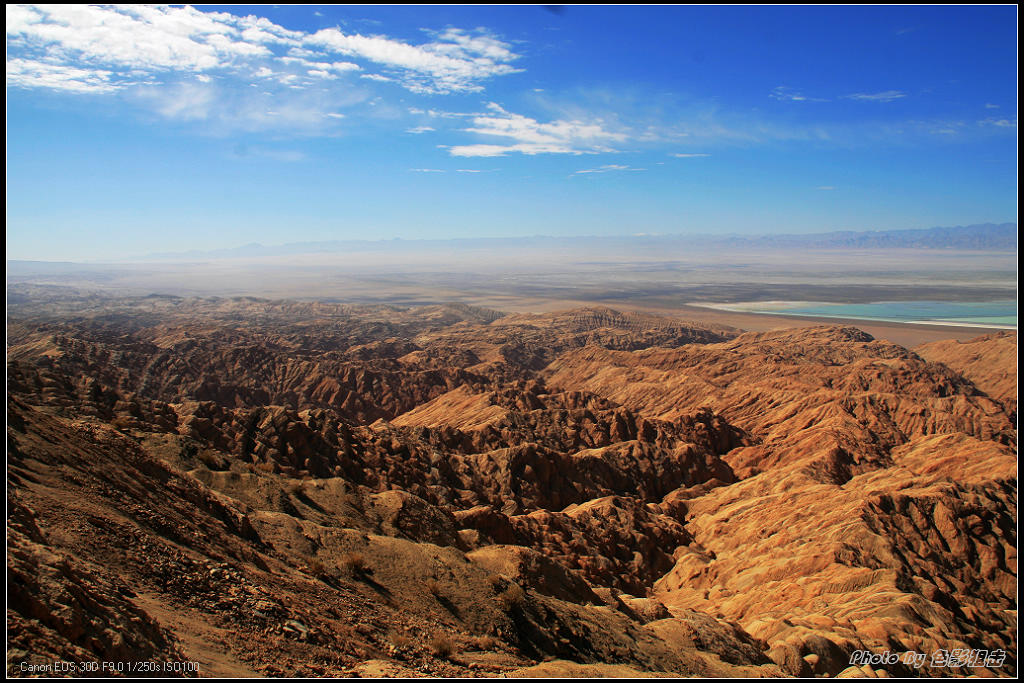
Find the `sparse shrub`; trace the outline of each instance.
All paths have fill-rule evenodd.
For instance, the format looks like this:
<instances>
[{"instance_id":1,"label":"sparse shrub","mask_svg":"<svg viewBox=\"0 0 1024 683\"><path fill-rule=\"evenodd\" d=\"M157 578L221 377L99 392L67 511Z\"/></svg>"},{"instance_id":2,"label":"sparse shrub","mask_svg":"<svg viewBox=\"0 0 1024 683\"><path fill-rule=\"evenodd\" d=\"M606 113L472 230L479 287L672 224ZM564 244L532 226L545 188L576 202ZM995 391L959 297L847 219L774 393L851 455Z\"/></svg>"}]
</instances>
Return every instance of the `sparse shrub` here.
<instances>
[{"instance_id":1,"label":"sparse shrub","mask_svg":"<svg viewBox=\"0 0 1024 683\"><path fill-rule=\"evenodd\" d=\"M526 596L524 591L517 583L511 583L498 597L499 604L503 610L508 611L516 607L520 606L525 602Z\"/></svg>"},{"instance_id":2,"label":"sparse shrub","mask_svg":"<svg viewBox=\"0 0 1024 683\"><path fill-rule=\"evenodd\" d=\"M366 572L368 565L365 557L361 553L355 552L347 554L343 559L344 566L351 572L355 574L361 574Z\"/></svg>"},{"instance_id":3,"label":"sparse shrub","mask_svg":"<svg viewBox=\"0 0 1024 683\"><path fill-rule=\"evenodd\" d=\"M309 568L309 573L316 578L323 580L323 579L330 578L331 574L327 567L322 562L316 558L311 558L307 564Z\"/></svg>"},{"instance_id":4,"label":"sparse shrub","mask_svg":"<svg viewBox=\"0 0 1024 683\"><path fill-rule=\"evenodd\" d=\"M444 634L435 634L430 640L428 644L431 651L436 657L447 658L455 652L455 645L451 638Z\"/></svg>"},{"instance_id":5,"label":"sparse shrub","mask_svg":"<svg viewBox=\"0 0 1024 683\"><path fill-rule=\"evenodd\" d=\"M499 641L492 636L488 635L476 637L476 647L482 651L490 651L496 649Z\"/></svg>"},{"instance_id":6,"label":"sparse shrub","mask_svg":"<svg viewBox=\"0 0 1024 683\"><path fill-rule=\"evenodd\" d=\"M387 633L387 641L394 649L399 651L411 646L413 641L409 636L399 631L392 630Z\"/></svg>"},{"instance_id":7,"label":"sparse shrub","mask_svg":"<svg viewBox=\"0 0 1024 683\"><path fill-rule=\"evenodd\" d=\"M435 597L441 595L441 586L439 582L433 578L429 578L424 584L424 586L429 593Z\"/></svg>"},{"instance_id":8,"label":"sparse shrub","mask_svg":"<svg viewBox=\"0 0 1024 683\"><path fill-rule=\"evenodd\" d=\"M256 469L264 473L271 474L275 473L277 467L275 463L271 462L262 462L257 464L256 465Z\"/></svg>"},{"instance_id":9,"label":"sparse shrub","mask_svg":"<svg viewBox=\"0 0 1024 683\"><path fill-rule=\"evenodd\" d=\"M487 579L488 583L493 590L497 592L501 590L505 583L505 579L501 576L497 574L492 574Z\"/></svg>"},{"instance_id":10,"label":"sparse shrub","mask_svg":"<svg viewBox=\"0 0 1024 683\"><path fill-rule=\"evenodd\" d=\"M299 496L303 491L303 486L301 482L292 482L287 488L289 494L294 497Z\"/></svg>"}]
</instances>

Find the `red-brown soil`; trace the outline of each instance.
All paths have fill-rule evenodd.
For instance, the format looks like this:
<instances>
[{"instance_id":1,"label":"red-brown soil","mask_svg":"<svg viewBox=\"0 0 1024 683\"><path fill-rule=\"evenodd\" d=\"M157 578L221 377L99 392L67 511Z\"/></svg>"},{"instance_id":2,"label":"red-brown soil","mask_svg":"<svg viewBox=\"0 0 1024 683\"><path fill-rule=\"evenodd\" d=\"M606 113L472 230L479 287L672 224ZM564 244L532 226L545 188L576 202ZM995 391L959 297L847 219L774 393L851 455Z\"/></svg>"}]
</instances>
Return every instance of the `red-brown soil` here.
<instances>
[{"instance_id":1,"label":"red-brown soil","mask_svg":"<svg viewBox=\"0 0 1024 683\"><path fill-rule=\"evenodd\" d=\"M64 307L18 304L8 319L8 674L58 661L150 667L112 673L179 675L185 661L201 676L717 676L848 675L854 650L1002 649L1006 662L990 668L874 666L869 675L1012 675L1016 670L1016 334L1005 333L908 349L844 325L749 333L670 317L591 308L539 315L511 314L464 306L392 307L234 299L152 297Z\"/></svg>"}]
</instances>

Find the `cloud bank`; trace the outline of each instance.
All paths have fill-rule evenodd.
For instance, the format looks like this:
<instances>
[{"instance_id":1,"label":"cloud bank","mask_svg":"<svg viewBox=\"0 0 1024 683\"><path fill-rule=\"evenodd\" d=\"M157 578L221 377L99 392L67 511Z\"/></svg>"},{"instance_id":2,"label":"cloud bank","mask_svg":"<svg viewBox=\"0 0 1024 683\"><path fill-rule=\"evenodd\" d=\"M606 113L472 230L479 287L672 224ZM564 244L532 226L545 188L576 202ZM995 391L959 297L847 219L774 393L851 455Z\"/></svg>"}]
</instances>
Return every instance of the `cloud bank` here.
<instances>
[{"instance_id":1,"label":"cloud bank","mask_svg":"<svg viewBox=\"0 0 1024 683\"><path fill-rule=\"evenodd\" d=\"M191 7L43 5L7 7L7 87L42 89L77 94L106 94L142 87L155 87L188 81L214 85L231 79L234 85L295 90L323 89L351 75L392 83L419 94L445 94L481 91L486 80L520 71L511 64L520 57L507 44L484 29L467 30L452 28L430 33L429 41L417 44L382 35L365 35L329 28L310 33L287 29L263 17L200 11Z\"/></svg>"}]
</instances>

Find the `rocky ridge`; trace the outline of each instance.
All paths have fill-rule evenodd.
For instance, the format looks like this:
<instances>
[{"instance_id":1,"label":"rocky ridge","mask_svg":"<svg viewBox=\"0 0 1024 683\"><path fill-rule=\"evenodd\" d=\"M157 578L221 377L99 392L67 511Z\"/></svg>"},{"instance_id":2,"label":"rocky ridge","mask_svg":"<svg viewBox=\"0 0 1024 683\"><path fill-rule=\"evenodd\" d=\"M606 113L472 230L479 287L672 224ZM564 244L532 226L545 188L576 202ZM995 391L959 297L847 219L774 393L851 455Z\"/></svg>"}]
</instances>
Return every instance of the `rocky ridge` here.
<instances>
[{"instance_id":1,"label":"rocky ridge","mask_svg":"<svg viewBox=\"0 0 1024 683\"><path fill-rule=\"evenodd\" d=\"M46 657L198 661L204 675L517 674L591 666L613 675L658 672L679 675L836 675L846 670L853 650L999 648L1009 653L1003 666L970 670L890 667L890 675L1011 674L1016 670L1016 388L1005 362L1015 334L908 350L842 326L750 334L655 316L595 309L513 316L458 305L408 309L235 299L150 298L12 306L8 325L9 673L39 650Z\"/></svg>"}]
</instances>

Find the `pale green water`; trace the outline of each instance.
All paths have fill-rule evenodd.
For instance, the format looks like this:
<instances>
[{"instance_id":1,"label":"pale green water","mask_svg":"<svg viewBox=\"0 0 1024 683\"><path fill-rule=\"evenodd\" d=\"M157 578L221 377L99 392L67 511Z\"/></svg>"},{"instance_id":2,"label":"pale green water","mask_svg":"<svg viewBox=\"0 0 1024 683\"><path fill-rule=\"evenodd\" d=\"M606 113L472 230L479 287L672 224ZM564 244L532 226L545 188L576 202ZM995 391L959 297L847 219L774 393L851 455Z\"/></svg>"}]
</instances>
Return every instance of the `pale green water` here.
<instances>
[{"instance_id":1,"label":"pale green water","mask_svg":"<svg viewBox=\"0 0 1024 683\"><path fill-rule=\"evenodd\" d=\"M1017 301L1011 301L983 302L897 301L860 304L831 304L827 303L797 304L791 307L772 306L770 312L780 314L791 314L903 322L920 321L960 323L969 323L981 326L993 325L1017 327ZM747 310L758 310L753 306Z\"/></svg>"}]
</instances>

